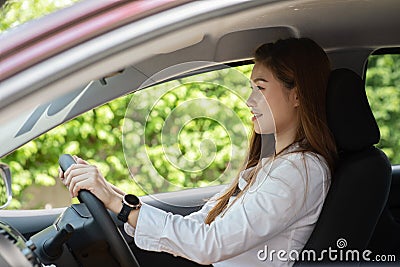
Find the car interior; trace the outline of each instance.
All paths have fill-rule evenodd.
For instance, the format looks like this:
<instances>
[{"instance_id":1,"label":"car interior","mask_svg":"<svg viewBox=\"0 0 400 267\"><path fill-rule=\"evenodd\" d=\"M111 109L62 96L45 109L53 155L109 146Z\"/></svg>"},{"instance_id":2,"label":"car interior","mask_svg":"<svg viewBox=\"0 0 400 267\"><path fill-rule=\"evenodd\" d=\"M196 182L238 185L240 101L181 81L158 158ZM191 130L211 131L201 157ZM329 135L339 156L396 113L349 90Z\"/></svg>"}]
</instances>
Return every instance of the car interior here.
<instances>
[{"instance_id":1,"label":"car interior","mask_svg":"<svg viewBox=\"0 0 400 267\"><path fill-rule=\"evenodd\" d=\"M142 90L152 90L152 86L176 79L214 70L249 64L254 50L260 44L290 37L309 37L322 46L331 60L332 70L327 97L329 125L341 153L331 187L318 222L304 249L320 251L329 247L336 247L336 240L344 237L348 243L346 250L370 250L375 254L393 254L400 261L400 165L393 165L376 145L380 138L380 133L365 92L365 75L369 56L382 50L388 53L398 53L400 38L398 31L400 27L400 6L396 0L368 1L311 1L252 1L205 13L198 13L193 20L174 18L173 9L154 15L154 19L167 18L162 32L151 31L153 35L146 37L140 35L141 24L135 21L75 46L8 79L0 86L23 89L30 88L29 93L19 95L0 105L1 157L45 132L113 99ZM74 204L70 207L45 210L0 210L0 221L15 228L25 239L37 244L43 244L57 233L61 225L67 227L69 220L79 222L79 234L70 236L59 257L40 256L44 265L53 263L59 266L119 266L117 260L111 255L106 241L95 234L101 230L83 204ZM169 212L186 215L201 208L205 201L222 189L224 185L219 185L172 192L159 193L142 197L142 201ZM123 226L114 215L110 214L115 224L119 227L126 242L141 266L197 266L190 261L162 252L156 258L152 252L143 251L136 247L133 238L124 233ZM299 261L294 265L303 266L326 264L312 261ZM182 5L175 9L192 10L193 6ZM41 73L45 69L50 79L44 81ZM377 263L356 261L357 265L373 265ZM65 10L65 15L75 11L78 5ZM191 5L204 5L201 0ZM31 23L37 26L42 20ZM395 266L399 262L386 264Z\"/></svg>"}]
</instances>

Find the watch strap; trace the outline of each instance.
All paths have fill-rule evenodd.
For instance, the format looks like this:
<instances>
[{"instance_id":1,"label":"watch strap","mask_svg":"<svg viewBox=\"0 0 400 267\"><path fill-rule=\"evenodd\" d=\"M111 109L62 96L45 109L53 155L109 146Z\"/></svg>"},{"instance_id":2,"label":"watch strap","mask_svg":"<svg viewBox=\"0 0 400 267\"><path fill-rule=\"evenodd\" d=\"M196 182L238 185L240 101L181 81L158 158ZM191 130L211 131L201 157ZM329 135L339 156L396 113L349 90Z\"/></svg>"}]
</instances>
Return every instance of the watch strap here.
<instances>
[{"instance_id":1,"label":"watch strap","mask_svg":"<svg viewBox=\"0 0 400 267\"><path fill-rule=\"evenodd\" d=\"M125 223L128 221L128 217L130 213L133 209L133 208L129 206L124 203L123 202L122 208L117 217L119 220Z\"/></svg>"},{"instance_id":2,"label":"watch strap","mask_svg":"<svg viewBox=\"0 0 400 267\"><path fill-rule=\"evenodd\" d=\"M122 199L122 206L121 210L117 216L118 219L123 222L126 223L128 220L129 215L131 211L135 209L139 209L141 207L141 203L139 199L136 196L132 195L125 195ZM132 197L136 200L134 205L132 202L131 204L127 202L125 198L128 196Z\"/></svg>"}]
</instances>

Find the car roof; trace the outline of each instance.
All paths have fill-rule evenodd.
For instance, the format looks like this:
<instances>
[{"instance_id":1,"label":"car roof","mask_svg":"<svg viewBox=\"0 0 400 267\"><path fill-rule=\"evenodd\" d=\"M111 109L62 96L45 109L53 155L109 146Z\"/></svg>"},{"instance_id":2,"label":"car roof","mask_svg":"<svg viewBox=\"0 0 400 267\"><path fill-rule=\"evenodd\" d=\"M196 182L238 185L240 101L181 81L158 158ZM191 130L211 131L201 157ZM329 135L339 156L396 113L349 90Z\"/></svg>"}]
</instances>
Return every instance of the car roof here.
<instances>
[{"instance_id":1,"label":"car roof","mask_svg":"<svg viewBox=\"0 0 400 267\"><path fill-rule=\"evenodd\" d=\"M52 128L84 112L118 97L187 72L224 63L250 60L255 47L263 43L289 37L310 37L323 47L330 57L333 68L347 67L362 75L368 55L379 48L400 46L400 36L398 32L400 25L400 4L395 0L368 1L364 0L309 0L275 1L271 0L249 1L230 1L202 1L178 1L179 5L170 1L159 1L141 13L132 8L129 19L117 19L101 28L97 27L68 41L68 30L78 31L84 29L92 15L96 19L101 13L105 19L127 3L107 8L102 1L83 1L70 8L12 30L0 36L4 48L0 52L0 136L2 145L0 155L4 155ZM74 9L87 10L73 17L69 24L67 15ZM54 51L49 48L52 39L59 45ZM40 51L41 57L37 58L26 52ZM44 30L39 27L48 23L52 25ZM32 58L27 64L26 55Z\"/></svg>"}]
</instances>

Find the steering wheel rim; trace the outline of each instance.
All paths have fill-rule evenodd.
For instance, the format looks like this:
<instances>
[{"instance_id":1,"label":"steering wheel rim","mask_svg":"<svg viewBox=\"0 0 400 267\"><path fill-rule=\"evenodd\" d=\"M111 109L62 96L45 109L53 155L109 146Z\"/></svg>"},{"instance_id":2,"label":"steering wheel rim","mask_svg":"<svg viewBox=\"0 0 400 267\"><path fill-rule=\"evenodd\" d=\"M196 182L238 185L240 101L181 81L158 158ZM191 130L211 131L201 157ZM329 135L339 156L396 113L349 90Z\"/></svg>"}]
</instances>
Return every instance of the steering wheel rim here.
<instances>
[{"instance_id":1,"label":"steering wheel rim","mask_svg":"<svg viewBox=\"0 0 400 267\"><path fill-rule=\"evenodd\" d=\"M104 234L112 252L117 259L121 267L140 267L139 263L138 263L136 258L130 249L126 241L123 237L119 229L114 222L111 217L104 205L97 197L90 192L86 190L79 190L78 197L81 203L84 203Z\"/></svg>"}]
</instances>

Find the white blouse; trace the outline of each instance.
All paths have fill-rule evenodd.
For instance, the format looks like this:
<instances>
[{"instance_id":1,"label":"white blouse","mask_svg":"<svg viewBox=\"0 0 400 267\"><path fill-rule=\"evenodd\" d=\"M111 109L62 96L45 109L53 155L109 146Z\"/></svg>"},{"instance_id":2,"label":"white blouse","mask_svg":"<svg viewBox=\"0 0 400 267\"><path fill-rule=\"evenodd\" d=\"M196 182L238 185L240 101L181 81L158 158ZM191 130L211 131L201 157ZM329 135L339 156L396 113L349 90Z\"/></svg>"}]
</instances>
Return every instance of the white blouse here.
<instances>
[{"instance_id":1,"label":"white blouse","mask_svg":"<svg viewBox=\"0 0 400 267\"><path fill-rule=\"evenodd\" d=\"M162 251L187 258L201 264L212 264L216 267L270 266L292 266L297 252L301 251L309 237L314 227L321 210L329 186L330 174L326 162L320 156L310 152L294 152L277 157L274 161L262 159L263 167L259 172L254 183L223 215L219 215L210 225L203 223L208 211L215 205L218 194L209 200L202 209L187 216L175 215L145 204L141 207L136 228L125 223L125 231L134 237L136 245L140 248L152 251ZM248 169L241 173L238 187L242 190L247 183L242 176ZM231 197L231 203L235 197Z\"/></svg>"}]
</instances>

